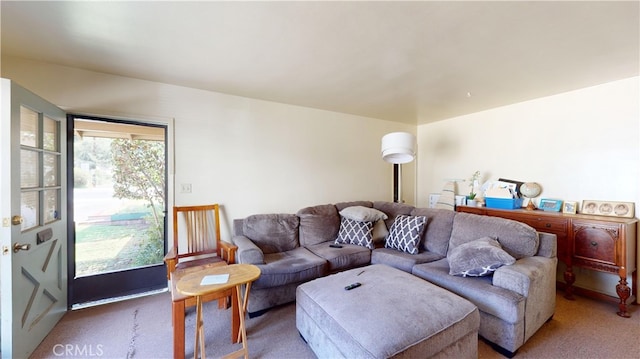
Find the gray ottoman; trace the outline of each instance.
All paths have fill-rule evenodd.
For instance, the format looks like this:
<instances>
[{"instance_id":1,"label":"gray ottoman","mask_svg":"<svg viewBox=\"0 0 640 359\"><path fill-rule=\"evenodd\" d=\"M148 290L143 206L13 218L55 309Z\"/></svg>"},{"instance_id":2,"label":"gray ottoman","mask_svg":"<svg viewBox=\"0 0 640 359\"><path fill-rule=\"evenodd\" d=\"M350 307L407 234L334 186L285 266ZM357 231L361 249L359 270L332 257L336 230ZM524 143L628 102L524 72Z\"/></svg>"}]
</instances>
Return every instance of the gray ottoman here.
<instances>
[{"instance_id":1,"label":"gray ottoman","mask_svg":"<svg viewBox=\"0 0 640 359\"><path fill-rule=\"evenodd\" d=\"M378 264L339 273L304 283L296 289L296 325L299 332L319 358L477 358L478 349L477 334L480 320L477 308L474 304L456 295L408 273L382 264ZM348 291L343 287L355 282L361 282L361 286Z\"/></svg>"}]
</instances>

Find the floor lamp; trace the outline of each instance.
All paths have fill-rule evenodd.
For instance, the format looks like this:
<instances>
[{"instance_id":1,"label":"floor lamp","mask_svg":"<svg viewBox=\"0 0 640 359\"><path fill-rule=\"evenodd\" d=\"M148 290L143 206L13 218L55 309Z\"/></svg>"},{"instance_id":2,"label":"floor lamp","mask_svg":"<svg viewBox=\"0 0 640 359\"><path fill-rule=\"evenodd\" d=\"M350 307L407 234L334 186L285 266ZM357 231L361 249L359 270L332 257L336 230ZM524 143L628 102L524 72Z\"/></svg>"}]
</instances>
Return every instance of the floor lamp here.
<instances>
[{"instance_id":1,"label":"floor lamp","mask_svg":"<svg viewBox=\"0 0 640 359\"><path fill-rule=\"evenodd\" d=\"M399 203L403 202L401 194L402 191L401 186L402 180L401 169L401 165L413 161L415 157L416 139L413 134L404 132L393 132L382 137L382 142L381 151L383 160L394 165L393 186L394 202Z\"/></svg>"}]
</instances>

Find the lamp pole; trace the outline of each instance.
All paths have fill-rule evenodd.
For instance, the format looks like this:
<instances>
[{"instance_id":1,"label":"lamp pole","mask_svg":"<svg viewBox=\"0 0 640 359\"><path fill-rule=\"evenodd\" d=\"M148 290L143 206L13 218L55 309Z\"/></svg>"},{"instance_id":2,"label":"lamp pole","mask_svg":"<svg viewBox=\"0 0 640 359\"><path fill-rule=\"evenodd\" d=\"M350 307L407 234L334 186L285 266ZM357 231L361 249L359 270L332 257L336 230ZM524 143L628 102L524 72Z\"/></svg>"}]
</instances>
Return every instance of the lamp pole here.
<instances>
[{"instance_id":1,"label":"lamp pole","mask_svg":"<svg viewBox=\"0 0 640 359\"><path fill-rule=\"evenodd\" d=\"M394 202L398 203L402 203L402 194L401 196L402 188L402 165L394 162L393 167L393 190Z\"/></svg>"}]
</instances>

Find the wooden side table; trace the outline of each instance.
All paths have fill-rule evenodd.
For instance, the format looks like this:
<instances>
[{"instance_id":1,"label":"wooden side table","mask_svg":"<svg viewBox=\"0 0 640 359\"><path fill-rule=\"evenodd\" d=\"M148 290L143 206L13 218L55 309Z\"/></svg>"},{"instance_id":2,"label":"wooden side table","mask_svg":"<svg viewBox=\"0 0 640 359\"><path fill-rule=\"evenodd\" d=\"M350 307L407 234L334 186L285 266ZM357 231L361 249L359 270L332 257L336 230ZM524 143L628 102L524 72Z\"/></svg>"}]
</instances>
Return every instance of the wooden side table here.
<instances>
[{"instance_id":1,"label":"wooden side table","mask_svg":"<svg viewBox=\"0 0 640 359\"><path fill-rule=\"evenodd\" d=\"M173 358L178 359L184 359L185 351L185 308L196 306L196 297L180 294L176 287L176 283L183 277L188 274L201 271L207 268L219 266L227 266L226 262L222 261L203 265L175 270L171 275L172 318L173 336L174 341L173 346ZM231 343L238 343L239 325L239 319L237 301L237 295L234 288L224 291L220 291L203 296L202 301L204 302L216 300L226 300L230 295L231 299Z\"/></svg>"},{"instance_id":2,"label":"wooden side table","mask_svg":"<svg viewBox=\"0 0 640 359\"><path fill-rule=\"evenodd\" d=\"M243 348L226 356L226 358L233 358L243 356L248 359L248 351L245 321L246 311L251 284L254 281L260 276L260 270L256 265L242 264L234 264L226 266L211 267L185 275L176 284L176 289L180 294L196 297L196 330L194 350L194 359L197 359L199 349L201 352L201 357L205 359L204 336L202 309L203 297L215 293L224 293L235 288L237 295L237 302L239 317L239 322L240 332L238 336L242 341ZM207 279L211 276L220 276L223 275L228 275L226 282L217 284L203 284L203 279ZM245 287L244 294L242 291L243 284Z\"/></svg>"}]
</instances>

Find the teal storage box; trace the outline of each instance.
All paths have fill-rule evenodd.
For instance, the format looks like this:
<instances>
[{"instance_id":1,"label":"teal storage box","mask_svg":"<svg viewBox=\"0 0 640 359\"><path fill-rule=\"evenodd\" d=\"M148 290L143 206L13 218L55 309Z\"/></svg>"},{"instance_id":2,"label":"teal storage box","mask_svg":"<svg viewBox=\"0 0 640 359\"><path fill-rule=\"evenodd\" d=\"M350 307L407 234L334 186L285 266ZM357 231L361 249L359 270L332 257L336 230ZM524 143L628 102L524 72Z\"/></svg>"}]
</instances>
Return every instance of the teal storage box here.
<instances>
[{"instance_id":1,"label":"teal storage box","mask_svg":"<svg viewBox=\"0 0 640 359\"><path fill-rule=\"evenodd\" d=\"M523 202L523 198L511 198L513 199L505 198L497 198L485 197L485 204L487 208L504 209L518 209L522 207Z\"/></svg>"}]
</instances>

